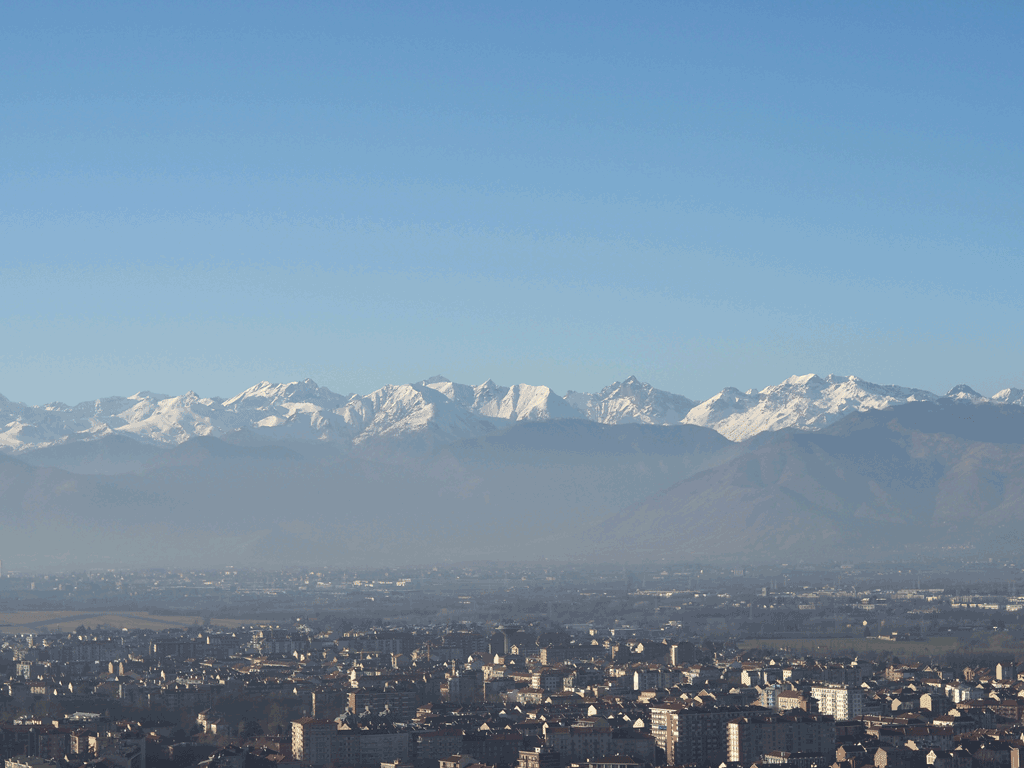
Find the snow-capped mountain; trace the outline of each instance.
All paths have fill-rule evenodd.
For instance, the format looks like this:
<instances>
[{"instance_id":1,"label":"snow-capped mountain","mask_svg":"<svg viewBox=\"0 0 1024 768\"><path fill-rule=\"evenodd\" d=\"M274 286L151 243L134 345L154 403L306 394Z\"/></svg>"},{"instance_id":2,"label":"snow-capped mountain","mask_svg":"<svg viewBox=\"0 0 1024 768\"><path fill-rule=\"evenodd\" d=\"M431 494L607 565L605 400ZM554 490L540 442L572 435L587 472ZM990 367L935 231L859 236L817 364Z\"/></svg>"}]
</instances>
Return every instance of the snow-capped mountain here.
<instances>
[{"instance_id":1,"label":"snow-capped mountain","mask_svg":"<svg viewBox=\"0 0 1024 768\"><path fill-rule=\"evenodd\" d=\"M353 443L360 444L389 439L413 438L418 443L424 445L442 444L485 434L495 429L491 421L479 417L430 387L420 384L413 385L386 386L364 397L355 397L347 404L333 413L347 429Z\"/></svg>"},{"instance_id":2,"label":"snow-capped mountain","mask_svg":"<svg viewBox=\"0 0 1024 768\"><path fill-rule=\"evenodd\" d=\"M482 416L513 421L526 420L530 421L572 418L581 418L580 412L552 391L549 387L520 384L508 387L498 385L490 379L476 387L453 383L443 376L436 376L421 383L443 394L449 399L476 414Z\"/></svg>"},{"instance_id":3,"label":"snow-capped mountain","mask_svg":"<svg viewBox=\"0 0 1024 768\"><path fill-rule=\"evenodd\" d=\"M112 427L118 431L161 443L180 443L194 436L221 436L233 429L235 421L219 400L199 397L193 390L181 396L163 399L155 403L144 402L113 418L126 420L124 425Z\"/></svg>"},{"instance_id":4,"label":"snow-capped mountain","mask_svg":"<svg viewBox=\"0 0 1024 768\"><path fill-rule=\"evenodd\" d=\"M1024 406L1024 389L1016 388L1008 388L1000 391L992 396L991 400L996 402Z\"/></svg>"},{"instance_id":5,"label":"snow-capped mountain","mask_svg":"<svg viewBox=\"0 0 1024 768\"><path fill-rule=\"evenodd\" d=\"M511 421L581 418L581 414L545 386L519 385L505 388L490 381L473 388L437 378L428 383L386 386L365 396L338 394L309 380L280 384L262 382L227 400L200 397L192 391L176 398L141 392L128 398L116 397L69 406L59 403L35 407L0 399L0 450L10 453L119 433L157 444L176 445L196 436L224 437L243 430L273 440L315 441L344 447L398 439L420 446L444 444L493 432L497 425Z\"/></svg>"},{"instance_id":6,"label":"snow-capped mountain","mask_svg":"<svg viewBox=\"0 0 1024 768\"><path fill-rule=\"evenodd\" d=\"M148 392L84 402L72 407L59 402L34 407L0 398L0 452L14 453L119 434L152 444L175 445L197 436L226 437L237 433L262 439L328 443L343 448L393 441L424 447L485 435L510 422L583 419L610 425L633 423L660 425L687 424L708 427L737 442L764 431L791 428L817 430L852 413L910 402L939 400L939 396L923 390L867 382L853 376L817 376L809 373L757 391L728 388L698 405L682 395L656 389L632 376L594 394L569 391L563 399L547 386L523 384L503 387L490 380L473 387L438 376L415 384L388 385L366 395L338 394L309 380L287 383L261 382L229 399L202 397L193 392L174 397ZM989 399L961 384L943 396L955 400L1024 405L1024 390L1006 388Z\"/></svg>"},{"instance_id":7,"label":"snow-capped mountain","mask_svg":"<svg viewBox=\"0 0 1024 768\"><path fill-rule=\"evenodd\" d=\"M324 387L320 387L311 379L307 378L303 381L279 384L264 381L223 402L225 408L240 410L251 408L272 410L276 408L282 408L288 412L294 403L306 403L320 408L333 409L341 407L351 400L354 395L340 395Z\"/></svg>"},{"instance_id":8,"label":"snow-capped mountain","mask_svg":"<svg viewBox=\"0 0 1024 768\"><path fill-rule=\"evenodd\" d=\"M159 402L167 400L168 396L144 391L129 397L109 397L72 406L57 402L35 407L12 402L0 395L0 451L15 452L60 442L94 439L109 434L116 429L124 428L148 418L156 411Z\"/></svg>"},{"instance_id":9,"label":"snow-capped mountain","mask_svg":"<svg viewBox=\"0 0 1024 768\"><path fill-rule=\"evenodd\" d=\"M355 399L356 395L341 395L318 385L310 378L303 381L279 384L264 381L223 402L223 406L230 429L249 429L264 433L272 433L275 438L281 439L329 441L337 438L351 440L355 435L344 417L339 418L341 410Z\"/></svg>"},{"instance_id":10,"label":"snow-capped mountain","mask_svg":"<svg viewBox=\"0 0 1024 768\"><path fill-rule=\"evenodd\" d=\"M616 382L593 394L569 391L564 400L584 415L587 419L606 424L637 423L666 425L680 423L696 403L683 396L657 389L639 380L633 375L621 382Z\"/></svg>"},{"instance_id":11,"label":"snow-capped mountain","mask_svg":"<svg viewBox=\"0 0 1024 768\"><path fill-rule=\"evenodd\" d=\"M946 393L945 397L956 400L963 400L975 403L986 402L990 399L983 396L964 383L953 387Z\"/></svg>"},{"instance_id":12,"label":"snow-capped mountain","mask_svg":"<svg viewBox=\"0 0 1024 768\"><path fill-rule=\"evenodd\" d=\"M683 419L684 423L710 427L729 439L743 440L761 432L786 428L819 429L853 412L884 408L900 403L939 399L935 394L922 390L889 385L872 384L856 377L830 375L824 378L810 374L792 377L777 385L770 386L758 392L750 390L745 393L733 388L728 388L692 409Z\"/></svg>"}]
</instances>

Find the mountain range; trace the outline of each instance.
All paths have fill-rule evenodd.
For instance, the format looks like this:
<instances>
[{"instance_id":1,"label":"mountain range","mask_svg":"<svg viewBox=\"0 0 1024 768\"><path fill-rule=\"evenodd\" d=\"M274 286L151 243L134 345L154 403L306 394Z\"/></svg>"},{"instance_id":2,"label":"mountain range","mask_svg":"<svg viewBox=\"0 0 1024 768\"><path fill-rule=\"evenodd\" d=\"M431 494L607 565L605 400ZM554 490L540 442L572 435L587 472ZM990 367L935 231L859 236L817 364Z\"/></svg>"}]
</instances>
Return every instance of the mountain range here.
<instances>
[{"instance_id":1,"label":"mountain range","mask_svg":"<svg viewBox=\"0 0 1024 768\"><path fill-rule=\"evenodd\" d=\"M310 380L281 384L262 382L229 399L201 397L192 391L173 397L146 391L126 397L107 397L70 406L58 402L35 407L12 402L0 395L0 452L18 454L60 444L93 440L112 434L121 434L145 443L168 446L199 436L263 442L308 442L331 445L338 450L401 443L422 449L489 434L513 422L582 419L602 424L696 425L710 428L733 441L742 441L760 433L788 428L817 431L851 414L911 402L935 402L940 396L924 390L866 382L853 376L817 376L813 374L793 377L759 391L728 388L702 403L653 387L631 376L592 394L570 391L562 398L547 386L522 384L501 386L489 380L478 386L461 385L439 376L416 383L386 386L366 395L340 395ZM1005 389L988 399L962 384L945 396L960 399L1024 405L1024 390Z\"/></svg>"},{"instance_id":2,"label":"mountain range","mask_svg":"<svg viewBox=\"0 0 1024 768\"><path fill-rule=\"evenodd\" d=\"M853 377L795 376L758 392L727 389L701 404L629 378L594 393L556 394L547 386L459 385L442 377L382 388L367 395L339 395L309 380L278 385L262 382L229 399L139 393L73 405L28 406L0 400L0 556L8 567L53 570L83 567L420 563L478 560L707 561L858 559L1011 553L1024 541L1024 391L1008 389L986 398L962 384L942 396L918 389L872 384Z\"/></svg>"}]
</instances>

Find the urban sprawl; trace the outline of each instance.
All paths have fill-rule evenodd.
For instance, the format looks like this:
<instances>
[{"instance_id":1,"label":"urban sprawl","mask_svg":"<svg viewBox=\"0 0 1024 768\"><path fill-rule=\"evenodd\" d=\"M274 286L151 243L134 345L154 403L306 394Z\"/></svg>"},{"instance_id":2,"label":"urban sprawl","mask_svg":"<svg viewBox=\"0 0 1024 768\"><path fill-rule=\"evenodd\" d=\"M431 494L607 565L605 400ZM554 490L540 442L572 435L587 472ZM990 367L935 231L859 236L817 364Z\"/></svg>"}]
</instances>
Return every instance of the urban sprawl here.
<instances>
[{"instance_id":1,"label":"urban sprawl","mask_svg":"<svg viewBox=\"0 0 1024 768\"><path fill-rule=\"evenodd\" d=\"M2 573L0 583L0 747L6 768L298 768L328 766L362 768L644 768L651 766L793 766L797 768L1021 768L1024 722L1024 574L1019 564L955 560L940 563L724 568L688 566L467 566L408 570L271 572L230 568L207 572L93 572L61 575Z\"/></svg>"}]
</instances>

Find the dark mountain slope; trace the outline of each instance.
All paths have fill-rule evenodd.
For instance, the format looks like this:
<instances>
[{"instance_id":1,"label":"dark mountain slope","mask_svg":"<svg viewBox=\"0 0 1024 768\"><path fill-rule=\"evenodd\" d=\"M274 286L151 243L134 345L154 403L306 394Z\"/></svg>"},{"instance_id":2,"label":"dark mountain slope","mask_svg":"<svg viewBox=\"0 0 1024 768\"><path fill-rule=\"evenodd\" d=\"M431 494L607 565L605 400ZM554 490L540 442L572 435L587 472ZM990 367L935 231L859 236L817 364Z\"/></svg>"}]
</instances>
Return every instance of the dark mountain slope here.
<instances>
[{"instance_id":1,"label":"dark mountain slope","mask_svg":"<svg viewBox=\"0 0 1024 768\"><path fill-rule=\"evenodd\" d=\"M498 433L456 443L447 449L450 453L466 456L481 452L502 451L504 457L533 451L574 453L584 455L604 454L613 455L681 455L710 454L736 445L711 429L689 425L664 426L640 424L608 425L576 419L532 422L518 422Z\"/></svg>"},{"instance_id":2,"label":"dark mountain slope","mask_svg":"<svg viewBox=\"0 0 1024 768\"><path fill-rule=\"evenodd\" d=\"M78 474L117 474L139 470L161 459L170 449L147 443L126 435L114 433L95 440L70 442L48 446L20 454L18 458L27 464L42 467L54 467Z\"/></svg>"},{"instance_id":3,"label":"dark mountain slope","mask_svg":"<svg viewBox=\"0 0 1024 768\"><path fill-rule=\"evenodd\" d=\"M23 520L4 558L39 558L90 565L261 564L420 562L490 558L509 560L567 556L563 537L578 539L578 531L728 454L736 446L708 429L685 427L617 428L592 423L517 424L502 434L425 453L389 453L385 462L374 454L304 456L278 445L236 446L214 438L199 438L160 452L143 469L114 476L78 475L16 463L25 481L0 494L0 526ZM76 533L65 541L54 536L43 520L62 520L62 532Z\"/></svg>"},{"instance_id":4,"label":"dark mountain slope","mask_svg":"<svg viewBox=\"0 0 1024 768\"><path fill-rule=\"evenodd\" d=\"M700 473L608 520L592 538L593 546L609 554L620 548L625 556L686 558L704 555L772 559L888 556L947 547L967 547L989 551L1017 546L1024 528L1024 408L943 400L936 403L916 403L853 415L819 433L788 433L718 467Z\"/></svg>"}]
</instances>

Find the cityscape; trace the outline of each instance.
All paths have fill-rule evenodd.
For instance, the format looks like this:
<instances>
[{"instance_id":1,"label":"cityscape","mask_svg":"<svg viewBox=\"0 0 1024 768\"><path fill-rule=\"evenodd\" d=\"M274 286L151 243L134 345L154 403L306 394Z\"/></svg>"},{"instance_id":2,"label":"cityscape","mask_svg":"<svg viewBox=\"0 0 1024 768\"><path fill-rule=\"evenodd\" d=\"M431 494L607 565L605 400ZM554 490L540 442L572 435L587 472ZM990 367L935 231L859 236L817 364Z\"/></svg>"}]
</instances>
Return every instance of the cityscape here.
<instances>
[{"instance_id":1,"label":"cityscape","mask_svg":"<svg viewBox=\"0 0 1024 768\"><path fill-rule=\"evenodd\" d=\"M1018 564L948 558L947 562L658 568L536 565L307 572L230 568L213 571L111 571L58 574L4 573L0 577L0 745L8 768L122 768L320 766L451 768L612 768L776 765L821 768L1016 765L1024 742L1024 569Z\"/></svg>"}]
</instances>

